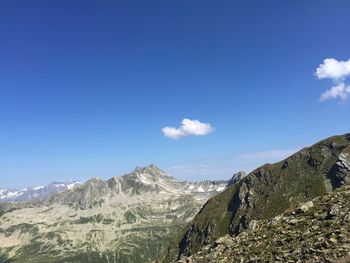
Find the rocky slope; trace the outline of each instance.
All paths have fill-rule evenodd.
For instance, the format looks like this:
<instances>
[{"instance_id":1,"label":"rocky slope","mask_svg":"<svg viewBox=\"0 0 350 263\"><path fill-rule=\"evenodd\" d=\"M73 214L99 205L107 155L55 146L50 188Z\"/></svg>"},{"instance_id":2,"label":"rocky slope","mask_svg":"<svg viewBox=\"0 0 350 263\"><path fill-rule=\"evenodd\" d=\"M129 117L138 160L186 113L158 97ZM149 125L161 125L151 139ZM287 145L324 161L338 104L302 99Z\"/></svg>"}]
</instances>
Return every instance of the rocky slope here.
<instances>
[{"instance_id":1,"label":"rocky slope","mask_svg":"<svg viewBox=\"0 0 350 263\"><path fill-rule=\"evenodd\" d=\"M213 245L202 248L199 252L188 258L184 257L177 262L182 263L207 263L216 262L220 263L249 262L303 262L307 263L322 262L337 263L350 261L350 186L344 186L335 192L314 199L302 205L298 208L292 211L288 211L283 214L268 220L255 221L251 221L248 230L235 237L231 237L227 235L218 239Z\"/></svg>"},{"instance_id":2,"label":"rocky slope","mask_svg":"<svg viewBox=\"0 0 350 263\"><path fill-rule=\"evenodd\" d=\"M275 216L290 208L319 196L323 195L348 182L350 178L350 133L342 136L335 136L303 149L285 160L275 164L267 164L257 169L241 180L221 193L208 200L201 210L179 237L177 245L170 247L165 261L171 261L181 256L191 255L203 247L212 243L218 238L228 234L234 237L245 230L253 220L267 219Z\"/></svg>"},{"instance_id":3,"label":"rocky slope","mask_svg":"<svg viewBox=\"0 0 350 263\"><path fill-rule=\"evenodd\" d=\"M207 199L225 189L228 182L200 182L196 183L180 182L169 176L155 166L152 165L144 168L136 168L132 173L122 176L114 177L107 181L95 178L78 187L49 197L38 203L26 204L3 204L0 208L0 258L5 262L46 262L146 262L158 258L173 237L188 222L193 218Z\"/></svg>"},{"instance_id":4,"label":"rocky slope","mask_svg":"<svg viewBox=\"0 0 350 263\"><path fill-rule=\"evenodd\" d=\"M29 187L22 189L9 189L5 188L0 190L0 203L11 202L19 202L34 201L41 200L55 194L65 191L82 184L83 183L73 181L71 182L55 182L48 185L43 186L39 186Z\"/></svg>"}]
</instances>

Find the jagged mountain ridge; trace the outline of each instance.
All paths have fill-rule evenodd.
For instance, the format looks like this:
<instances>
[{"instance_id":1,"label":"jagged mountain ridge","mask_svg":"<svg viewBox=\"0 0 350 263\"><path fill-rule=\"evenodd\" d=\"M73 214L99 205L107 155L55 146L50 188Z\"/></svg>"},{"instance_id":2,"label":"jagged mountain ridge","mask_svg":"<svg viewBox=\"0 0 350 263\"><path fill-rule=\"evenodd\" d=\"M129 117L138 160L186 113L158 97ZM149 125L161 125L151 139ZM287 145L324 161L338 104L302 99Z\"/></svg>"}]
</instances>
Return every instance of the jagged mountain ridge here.
<instances>
[{"instance_id":1,"label":"jagged mountain ridge","mask_svg":"<svg viewBox=\"0 0 350 263\"><path fill-rule=\"evenodd\" d=\"M207 199L225 188L228 182L179 182L156 167L152 165L144 168L136 168L132 173L122 176L114 177L106 181L99 178L94 178L75 188L49 197L40 202L29 204L6 204L0 208L0 257L16 262L72 262L144 262L157 259L169 245L174 235L188 222L193 218Z\"/></svg>"},{"instance_id":2,"label":"jagged mountain ridge","mask_svg":"<svg viewBox=\"0 0 350 263\"><path fill-rule=\"evenodd\" d=\"M270 218L279 214L289 208L293 208L300 203L325 194L350 181L350 134L335 136L322 141L310 147L305 148L286 159L275 164L267 164L255 170L236 184L229 187L221 193L208 200L201 210L180 236L177 245L171 247L165 261L170 261L182 256L188 256L196 252L201 248L212 243L218 238L227 234L234 236L247 229L251 221Z\"/></svg>"},{"instance_id":3,"label":"jagged mountain ridge","mask_svg":"<svg viewBox=\"0 0 350 263\"><path fill-rule=\"evenodd\" d=\"M68 182L54 182L44 186L34 186L28 187L21 189L10 189L8 188L0 189L0 203L9 202L18 202L37 201L42 200L52 195L68 190L72 189L72 188L82 184L81 182L73 181Z\"/></svg>"},{"instance_id":4,"label":"jagged mountain ridge","mask_svg":"<svg viewBox=\"0 0 350 263\"><path fill-rule=\"evenodd\" d=\"M58 203L63 204L76 205L86 209L93 206L95 203L105 199L109 199L119 195L139 195L143 193L171 194L180 195L192 195L197 199L202 201L208 199L208 196L211 196L224 190L229 185L233 184L245 175L244 172L239 172L233 176L229 181L202 181L196 182L178 181L153 165L151 165L143 168L137 167L133 172L122 176L117 176L105 181L99 178L94 178L88 181L84 184L70 191L66 191L49 197L42 201L45 204L51 204Z\"/></svg>"}]
</instances>

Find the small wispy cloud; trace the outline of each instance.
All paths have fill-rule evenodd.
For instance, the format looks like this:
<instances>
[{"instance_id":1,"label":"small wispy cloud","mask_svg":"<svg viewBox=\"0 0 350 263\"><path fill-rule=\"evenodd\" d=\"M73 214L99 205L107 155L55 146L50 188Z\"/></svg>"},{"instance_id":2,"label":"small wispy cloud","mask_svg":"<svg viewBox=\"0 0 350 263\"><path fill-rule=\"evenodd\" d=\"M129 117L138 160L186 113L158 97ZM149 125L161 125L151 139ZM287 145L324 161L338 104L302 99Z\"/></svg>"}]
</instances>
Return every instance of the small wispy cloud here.
<instances>
[{"instance_id":1,"label":"small wispy cloud","mask_svg":"<svg viewBox=\"0 0 350 263\"><path fill-rule=\"evenodd\" d=\"M297 151L296 149L291 149L293 150L275 150L263 151L259 152L247 153L239 155L240 158L247 159L279 159L277 158L281 159L285 158L289 156Z\"/></svg>"},{"instance_id":2,"label":"small wispy cloud","mask_svg":"<svg viewBox=\"0 0 350 263\"><path fill-rule=\"evenodd\" d=\"M273 163L284 159L301 149L302 148L291 149L271 150L245 153L228 155L216 156L194 160L181 162L169 167L165 169L168 173L179 179L201 180L208 179L208 180L229 179L234 172L242 171L249 172L266 163Z\"/></svg>"},{"instance_id":3,"label":"small wispy cloud","mask_svg":"<svg viewBox=\"0 0 350 263\"><path fill-rule=\"evenodd\" d=\"M211 133L215 130L214 129L210 123L204 123L198 120L191 120L186 118L182 120L182 124L181 126L177 128L173 127L164 127L162 130L164 136L173 139L178 139L187 136L203 136Z\"/></svg>"},{"instance_id":4,"label":"small wispy cloud","mask_svg":"<svg viewBox=\"0 0 350 263\"><path fill-rule=\"evenodd\" d=\"M348 99L347 98L350 94L350 85L348 86L345 85L345 83L341 83L335 86L334 86L320 95L320 101L326 101L326 100L339 98L344 101L344 100Z\"/></svg>"},{"instance_id":5,"label":"small wispy cloud","mask_svg":"<svg viewBox=\"0 0 350 263\"><path fill-rule=\"evenodd\" d=\"M348 96L350 96L350 86L345 83L346 78L350 75L350 59L346 61L339 61L333 58L324 59L323 63L318 66L315 73L318 79L331 79L336 85L327 90L323 93L321 95L319 99L323 102L330 99L336 99L338 98L343 101L347 99Z\"/></svg>"}]
</instances>

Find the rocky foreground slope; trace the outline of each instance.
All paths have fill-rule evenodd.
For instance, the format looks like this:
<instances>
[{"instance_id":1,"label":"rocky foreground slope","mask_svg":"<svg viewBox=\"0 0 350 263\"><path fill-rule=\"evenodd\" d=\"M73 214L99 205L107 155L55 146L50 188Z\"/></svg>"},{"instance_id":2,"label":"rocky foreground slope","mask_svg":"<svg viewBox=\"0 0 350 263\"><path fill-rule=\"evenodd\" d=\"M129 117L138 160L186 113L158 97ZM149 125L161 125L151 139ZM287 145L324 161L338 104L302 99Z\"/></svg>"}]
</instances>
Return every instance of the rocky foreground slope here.
<instances>
[{"instance_id":1,"label":"rocky foreground slope","mask_svg":"<svg viewBox=\"0 0 350 263\"><path fill-rule=\"evenodd\" d=\"M344 186L332 193L314 199L302 205L298 208L294 210L286 212L269 220L251 221L248 230L235 237L227 235L216 240L214 244L203 248L195 254L189 257L184 257L177 263L210 263L215 262L219 263L262 262L277 262L275 263L296 262L312 263L319 262L326 262L333 263L350 262L350 186Z\"/></svg>"},{"instance_id":2,"label":"rocky foreground slope","mask_svg":"<svg viewBox=\"0 0 350 263\"><path fill-rule=\"evenodd\" d=\"M211 244L221 237L227 235L236 236L248 228L252 221L271 218L283 212L287 209L292 209L302 203L319 196L324 195L349 182L350 178L350 133L340 136L335 136L320 142L310 147L305 148L288 158L275 164L267 164L255 170L237 183L209 200L177 239L177 244L169 247L165 262L173 261L177 258L194 254L203 247Z\"/></svg>"},{"instance_id":3,"label":"rocky foreground slope","mask_svg":"<svg viewBox=\"0 0 350 263\"><path fill-rule=\"evenodd\" d=\"M132 173L122 176L114 177L107 181L95 178L78 187L49 197L38 203L27 204L23 203L16 204L12 203L0 205L0 262L50 263L69 262L130 262L134 263L151 261L157 258L169 244L169 240L193 218L207 199L225 189L228 184L232 184L240 178L241 174L236 176L229 182L224 181L214 182L207 181L194 183L177 181L156 167L152 165L147 167L135 169Z\"/></svg>"}]
</instances>

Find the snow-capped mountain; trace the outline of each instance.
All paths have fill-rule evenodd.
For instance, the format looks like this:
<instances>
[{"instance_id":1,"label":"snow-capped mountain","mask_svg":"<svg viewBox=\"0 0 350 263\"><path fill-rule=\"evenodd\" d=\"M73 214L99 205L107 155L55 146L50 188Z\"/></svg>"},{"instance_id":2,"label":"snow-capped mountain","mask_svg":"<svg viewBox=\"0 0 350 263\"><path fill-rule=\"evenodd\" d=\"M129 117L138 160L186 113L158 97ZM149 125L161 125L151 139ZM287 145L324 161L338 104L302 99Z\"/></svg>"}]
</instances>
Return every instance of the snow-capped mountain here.
<instances>
[{"instance_id":1,"label":"snow-capped mountain","mask_svg":"<svg viewBox=\"0 0 350 263\"><path fill-rule=\"evenodd\" d=\"M178 181L174 178L166 174L153 165L142 168L137 167L133 172L124 176L117 176L112 178L106 182L98 178L94 178L86 182L87 185L94 185L97 181L103 186L108 193L111 189L114 193L133 191L135 191L135 187L140 186L142 191L150 191L157 190L161 193L170 191L175 193L190 194L201 200L206 200L211 196L223 191L226 187L235 183L245 176L245 172L238 172L229 180L209 181L209 180L194 182L182 181ZM83 183L75 181L68 182L56 182L43 186L33 186L20 189L12 189L8 188L0 189L0 203L9 202L20 202L44 200L54 195L71 189L77 186L83 185Z\"/></svg>"},{"instance_id":2,"label":"snow-capped mountain","mask_svg":"<svg viewBox=\"0 0 350 263\"><path fill-rule=\"evenodd\" d=\"M4 189L0 189L0 202L21 202L30 201L41 200L52 195L71 189L82 184L81 182L71 181L73 182L54 182L50 184L43 186L36 186L28 187L21 189L10 189L6 188Z\"/></svg>"},{"instance_id":3,"label":"snow-capped mountain","mask_svg":"<svg viewBox=\"0 0 350 263\"><path fill-rule=\"evenodd\" d=\"M200 181L196 182L178 181L153 165L142 168L138 167L131 173L121 176L116 176L106 181L99 178L93 178L74 191L66 191L46 198L42 201L47 204L51 204L55 203L75 205L79 207L87 208L92 206L97 202L102 199L108 200L112 198L120 198L120 196L125 196L140 195L148 193L153 193L159 195L188 195L203 203L212 196L218 194L228 186L233 184L245 175L243 171L236 174L229 181Z\"/></svg>"}]
</instances>

